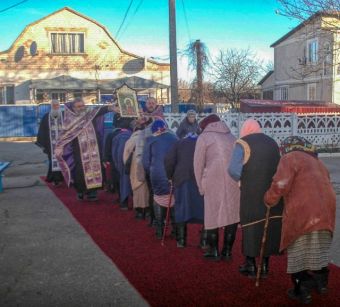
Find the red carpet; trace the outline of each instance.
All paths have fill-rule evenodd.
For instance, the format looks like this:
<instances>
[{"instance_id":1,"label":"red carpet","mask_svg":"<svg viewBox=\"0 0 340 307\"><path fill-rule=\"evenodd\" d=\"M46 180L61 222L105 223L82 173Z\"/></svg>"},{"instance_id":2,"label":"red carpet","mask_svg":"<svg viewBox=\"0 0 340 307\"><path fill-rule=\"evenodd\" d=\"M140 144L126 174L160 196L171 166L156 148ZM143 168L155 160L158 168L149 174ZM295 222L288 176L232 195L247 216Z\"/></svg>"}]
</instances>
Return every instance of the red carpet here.
<instances>
[{"instance_id":1,"label":"red carpet","mask_svg":"<svg viewBox=\"0 0 340 307\"><path fill-rule=\"evenodd\" d=\"M288 299L286 295L287 289L291 286L289 276L285 273L286 267L286 260L284 256L271 258L270 269L270 274L267 280L261 281L259 289L255 287L255 281L242 276L238 272L238 266L244 261L240 251L240 231L233 252L233 261L229 263L223 262L210 263L202 259L202 250L197 247L199 241L198 226L190 225L188 229L188 247L184 249L177 248L174 240L167 237L164 248L155 237L153 228L147 227L147 222L136 220L132 211L122 212L112 201L115 196L104 191L99 194L100 201L96 203L78 202L72 189L68 189L63 186L56 188L48 185L102 250L119 268L131 283L152 306L298 306L298 304ZM332 265L330 277L329 293L323 296L313 293L313 301L312 306L340 306L340 268Z\"/></svg>"}]
</instances>

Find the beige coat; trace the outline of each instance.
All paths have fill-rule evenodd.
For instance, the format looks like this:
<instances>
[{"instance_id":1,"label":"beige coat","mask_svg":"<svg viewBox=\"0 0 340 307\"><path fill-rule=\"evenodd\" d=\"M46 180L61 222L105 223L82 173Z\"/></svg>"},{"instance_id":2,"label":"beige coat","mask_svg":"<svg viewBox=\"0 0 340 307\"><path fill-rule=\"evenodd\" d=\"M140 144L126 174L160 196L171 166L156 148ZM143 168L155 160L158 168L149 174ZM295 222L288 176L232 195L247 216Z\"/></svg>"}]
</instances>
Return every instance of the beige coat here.
<instances>
[{"instance_id":1,"label":"beige coat","mask_svg":"<svg viewBox=\"0 0 340 307\"><path fill-rule=\"evenodd\" d=\"M126 142L124 150L123 159L124 163L126 162L132 152L133 152L131 167L130 176L131 185L133 192L133 204L134 208L144 208L148 207L149 197L149 192L147 184L145 180L145 173L141 161L142 157L140 148L139 147L143 144L140 144L141 136L144 132L140 130L134 132L128 141Z\"/></svg>"},{"instance_id":2,"label":"beige coat","mask_svg":"<svg viewBox=\"0 0 340 307\"><path fill-rule=\"evenodd\" d=\"M204 195L204 224L206 229L212 229L240 222L239 212L240 204L240 193L238 185L229 175L227 170L230 163L234 144L236 140L226 125L222 122L214 122L207 126L197 140L194 157L194 170L196 179L201 195Z\"/></svg>"}]
</instances>

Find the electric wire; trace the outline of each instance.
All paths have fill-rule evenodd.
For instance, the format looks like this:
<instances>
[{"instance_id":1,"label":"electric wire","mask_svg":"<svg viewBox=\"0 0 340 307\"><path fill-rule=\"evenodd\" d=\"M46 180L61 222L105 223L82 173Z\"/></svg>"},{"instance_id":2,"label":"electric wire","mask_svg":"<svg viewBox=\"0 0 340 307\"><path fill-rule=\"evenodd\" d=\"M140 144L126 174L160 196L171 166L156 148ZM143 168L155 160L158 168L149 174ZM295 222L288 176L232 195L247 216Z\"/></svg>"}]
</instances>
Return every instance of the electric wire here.
<instances>
[{"instance_id":1,"label":"electric wire","mask_svg":"<svg viewBox=\"0 0 340 307\"><path fill-rule=\"evenodd\" d=\"M19 2L15 4L13 4L13 5L1 10L0 9L0 13L4 12L10 9L20 5L21 4L22 4L28 1L29 0L24 0Z\"/></svg>"},{"instance_id":2,"label":"electric wire","mask_svg":"<svg viewBox=\"0 0 340 307\"><path fill-rule=\"evenodd\" d=\"M125 13L122 21L119 27L117 32L116 33L115 38L117 39L118 36L124 24L128 14L134 1L135 0L131 0L127 9Z\"/></svg>"}]
</instances>

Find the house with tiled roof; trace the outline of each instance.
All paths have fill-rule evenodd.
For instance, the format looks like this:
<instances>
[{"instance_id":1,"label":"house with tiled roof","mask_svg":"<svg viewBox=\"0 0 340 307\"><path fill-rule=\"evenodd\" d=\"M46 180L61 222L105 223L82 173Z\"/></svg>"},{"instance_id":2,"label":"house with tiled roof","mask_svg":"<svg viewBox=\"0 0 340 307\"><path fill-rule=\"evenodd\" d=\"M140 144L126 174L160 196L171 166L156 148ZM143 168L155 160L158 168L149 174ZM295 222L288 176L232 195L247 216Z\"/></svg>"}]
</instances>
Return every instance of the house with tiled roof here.
<instances>
[{"instance_id":1,"label":"house with tiled roof","mask_svg":"<svg viewBox=\"0 0 340 307\"><path fill-rule=\"evenodd\" d=\"M162 63L125 51L112 36L106 28L98 22L70 8L65 7L26 26L22 32L8 50L0 52L0 104L10 104L37 103L57 99L64 102L81 96L87 103L96 102L110 98L117 84L122 84L118 80L123 80L131 86L135 86L139 96L155 96L161 102L165 103L169 101L170 68L169 63Z\"/></svg>"}]
</instances>

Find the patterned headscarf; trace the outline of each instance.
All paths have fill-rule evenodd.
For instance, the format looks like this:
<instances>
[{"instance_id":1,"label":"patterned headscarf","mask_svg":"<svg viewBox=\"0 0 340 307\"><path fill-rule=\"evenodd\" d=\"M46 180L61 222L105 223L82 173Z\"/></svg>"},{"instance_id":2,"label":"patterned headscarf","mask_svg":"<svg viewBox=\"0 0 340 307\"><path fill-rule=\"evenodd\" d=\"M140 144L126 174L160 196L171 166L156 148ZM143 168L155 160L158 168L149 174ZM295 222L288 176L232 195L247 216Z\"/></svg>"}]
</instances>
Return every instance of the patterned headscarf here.
<instances>
[{"instance_id":1,"label":"patterned headscarf","mask_svg":"<svg viewBox=\"0 0 340 307\"><path fill-rule=\"evenodd\" d=\"M317 155L315 146L309 142L309 141L304 138L300 136L290 136L285 139L281 144L280 149L282 155L289 153L293 151L302 151L312 155L316 157Z\"/></svg>"}]
</instances>

